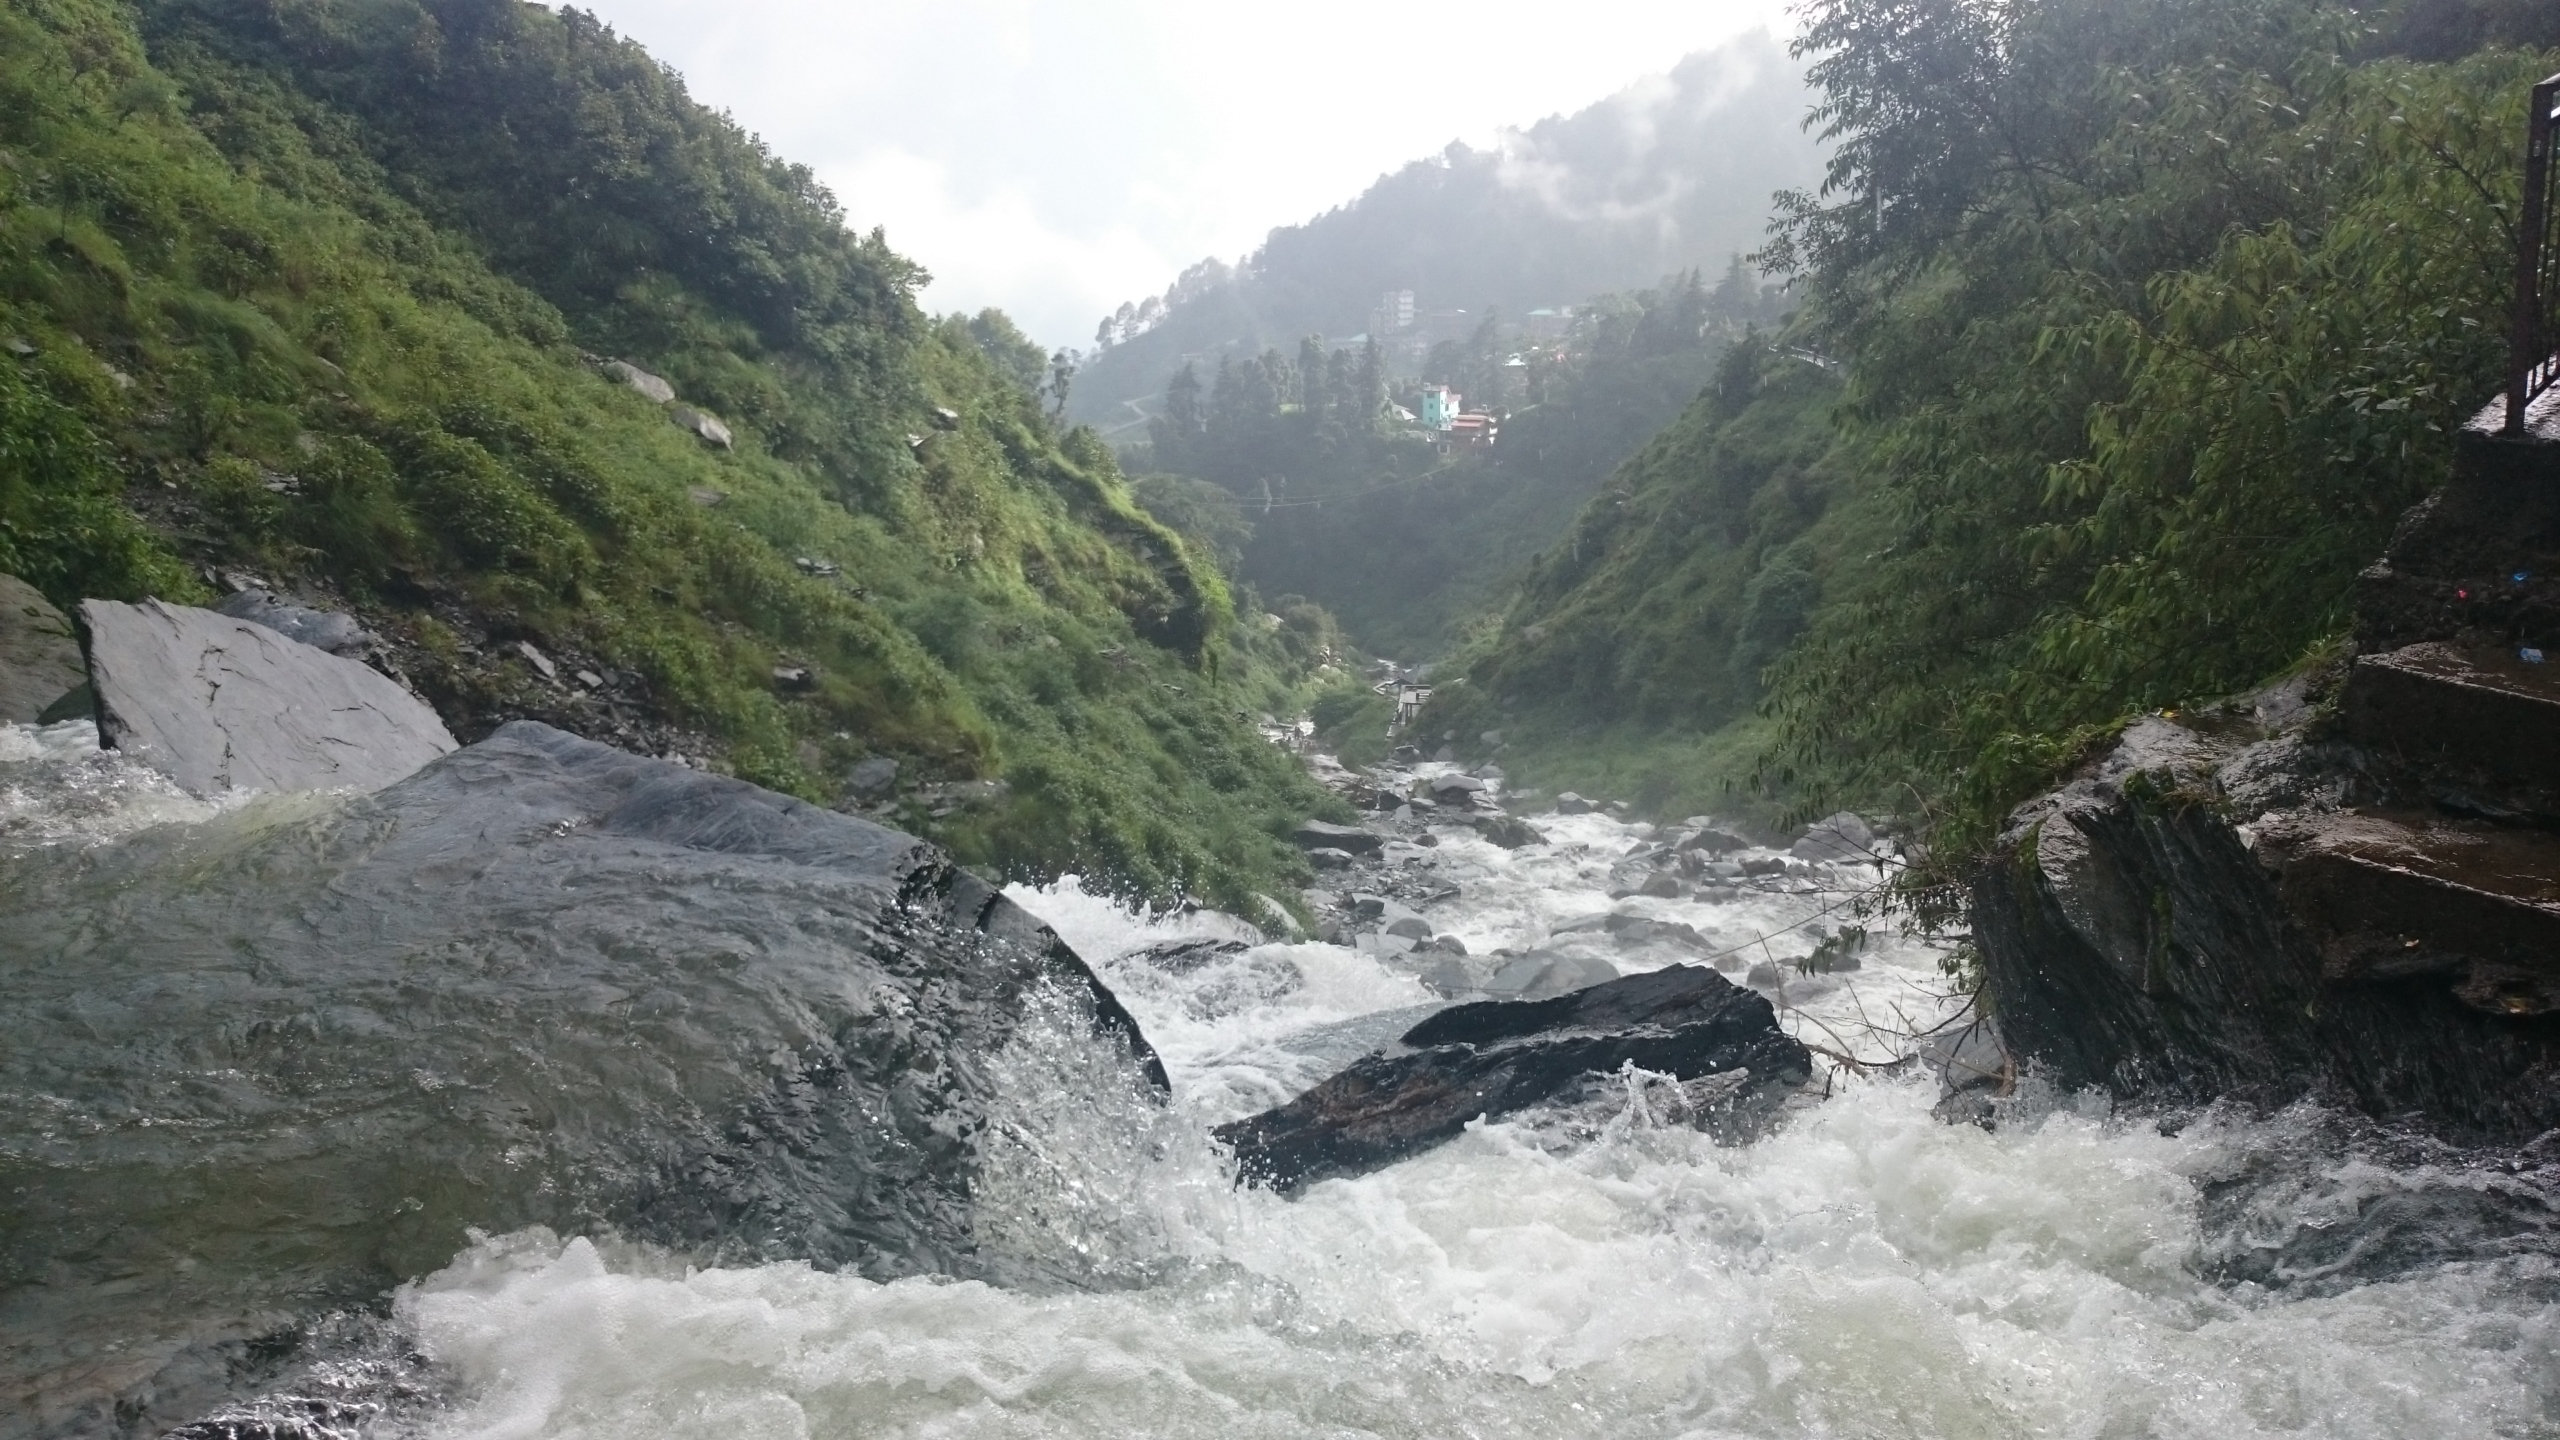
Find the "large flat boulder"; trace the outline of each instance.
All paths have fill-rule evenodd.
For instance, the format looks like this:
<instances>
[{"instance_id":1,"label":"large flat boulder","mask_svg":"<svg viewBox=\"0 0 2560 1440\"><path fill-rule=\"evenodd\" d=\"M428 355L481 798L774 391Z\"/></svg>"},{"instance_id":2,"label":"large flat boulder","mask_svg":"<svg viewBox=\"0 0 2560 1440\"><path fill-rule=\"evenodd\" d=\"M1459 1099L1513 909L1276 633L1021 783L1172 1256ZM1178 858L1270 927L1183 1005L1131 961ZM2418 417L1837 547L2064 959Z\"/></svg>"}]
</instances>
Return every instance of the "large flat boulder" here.
<instances>
[{"instance_id":1,"label":"large flat boulder","mask_svg":"<svg viewBox=\"0 0 2560 1440\"><path fill-rule=\"evenodd\" d=\"M36 590L15 577L0 574L0 723L23 724L36 722L49 705L86 681L86 675L78 640L70 622Z\"/></svg>"},{"instance_id":2,"label":"large flat boulder","mask_svg":"<svg viewBox=\"0 0 2560 1440\"><path fill-rule=\"evenodd\" d=\"M1633 1067L1686 1080L1742 1075L1722 1101L1738 1129L1802 1085L1811 1073L1810 1052L1778 1027L1771 1002L1703 967L1671 966L1540 1001L1492 1001L1450 1007L1406 1031L1395 1046L1374 1052L1283 1106L1219 1127L1215 1134L1234 1148L1243 1176L1285 1192L1325 1178L1365 1173L1447 1142L1478 1117L1497 1117L1578 1092L1585 1076Z\"/></svg>"},{"instance_id":3,"label":"large flat boulder","mask_svg":"<svg viewBox=\"0 0 2560 1440\"><path fill-rule=\"evenodd\" d=\"M238 790L382 789L458 747L434 712L392 680L362 663L333 655L253 621L150 599L137 605L93 600L80 607L90 632L89 674L96 693L102 743L132 754L200 797Z\"/></svg>"},{"instance_id":4,"label":"large flat boulder","mask_svg":"<svg viewBox=\"0 0 2560 1440\"><path fill-rule=\"evenodd\" d=\"M269 804L91 849L10 855L0 908L0 1093L33 1099L0 1107L0 1434L157 1434L260 1380L272 1337L446 1264L474 1228L622 1234L709 1261L803 1260L874 1275L983 1273L972 1231L972 1174L1008 1044L1041 989L1160 1085L1163 1076L1126 1013L1055 934L922 840L771 792L519 722L383 791L309 806Z\"/></svg>"}]
</instances>

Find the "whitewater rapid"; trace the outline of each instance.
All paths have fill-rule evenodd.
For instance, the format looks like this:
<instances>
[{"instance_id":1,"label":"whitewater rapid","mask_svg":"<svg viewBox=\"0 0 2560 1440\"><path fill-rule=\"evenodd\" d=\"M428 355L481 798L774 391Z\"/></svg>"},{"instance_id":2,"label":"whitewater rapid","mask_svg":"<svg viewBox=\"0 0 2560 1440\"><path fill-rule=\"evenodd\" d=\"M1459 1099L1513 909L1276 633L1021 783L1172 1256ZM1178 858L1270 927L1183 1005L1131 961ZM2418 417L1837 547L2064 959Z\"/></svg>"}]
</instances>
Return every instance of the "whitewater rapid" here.
<instances>
[{"instance_id":1,"label":"whitewater rapid","mask_svg":"<svg viewBox=\"0 0 2560 1440\"><path fill-rule=\"evenodd\" d=\"M2117 1119L2089 1098L2024 1096L1995 1131L1933 1119L1934 1078L1827 1067L1830 1095L1752 1146L1726 1149L1631 1102L1595 1142L1564 1143L1531 1118L1478 1126L1445 1148L1370 1176L1318 1184L1293 1201L1233 1186L1206 1128L1293 1094L1334 1066L1362 1018L1436 1003L1393 964L1332 944L1263 945L1182 976L1131 957L1165 939L1249 934L1224 916L1134 916L1069 884L1014 893L1095 962L1164 1055L1177 1097L1158 1110L1065 1028L1023 1043L981 1205L987 1245L1019 1255L1026 1283L872 1282L791 1265L700 1271L648 1252L534 1234L491 1239L401 1295L401 1323L464 1397L434 1425L437 1436L1311 1436L2522 1436L2560 1432L2560 1275L2540 1252L2457 1259L2372 1283L2265 1285L2208 1276L2369 1210L2376 1194L2446 1182L2335 1143L2336 1119L2306 1108L2268 1119ZM1751 894L1723 904L1610 900L1606 863L1644 835L1604 816L1541 819L1556 845L1506 853L1452 828L1431 861L1457 877L1460 896L1426 913L1475 951L1535 941L1567 919L1630 904L1736 942L1765 934L1773 957L1799 958L1812 943L1789 925L1837 905L1833 895ZM1808 1040L1887 1048L1952 1013L1935 949L1894 940L1853 976L1788 977L1781 1013ZM2291 1176L2245 1197L2260 1212L2208 1225L2208 1189L2273 1154Z\"/></svg>"},{"instance_id":2,"label":"whitewater rapid","mask_svg":"<svg viewBox=\"0 0 2560 1440\"><path fill-rule=\"evenodd\" d=\"M1208 1128L1289 1097L1440 1000L1394 961L1335 944L1258 944L1178 974L1148 962L1146 947L1191 936L1261 940L1227 916L1134 914L1069 883L1011 891L1093 961L1157 1046L1175 1086L1163 1105L1065 1008L1025 1028L1001 1062L1007 1099L984 1136L976 1237L999 1281L869 1280L795 1264L712 1269L607 1236L489 1235L395 1295L388 1325L359 1324L342 1361L353 1394L396 1371L407 1396L344 1434L464 1437L1212 1436L2156 1437L2560 1436L2560 1268L2527 1221L2553 1207L2515 1163L2437 1148L2305 1105L2271 1117L2127 1115L2026 1084L1993 1130L1934 1118L1938 1082L1924 1070L1824 1063L1807 1100L1757 1143L1729 1148L1654 1112L1639 1076L1593 1137L1524 1114L1367 1177L1314 1184L1292 1201L1237 1185ZM1781 1018L1806 1041L1857 1060L1889 1060L1959 1013L1934 947L1897 937L1868 948L1856 973L1806 976L1794 969L1859 875L1694 899L1611 899L1612 866L1649 832L1602 815L1535 817L1553 843L1504 852L1456 825L1387 857L1456 889L1424 914L1475 953L1559 942L1574 920L1617 909L1689 925L1728 956L1776 966ZM85 845L210 814L71 727L0 735L0 842ZM1626 969L1685 957L1612 951Z\"/></svg>"}]
</instances>

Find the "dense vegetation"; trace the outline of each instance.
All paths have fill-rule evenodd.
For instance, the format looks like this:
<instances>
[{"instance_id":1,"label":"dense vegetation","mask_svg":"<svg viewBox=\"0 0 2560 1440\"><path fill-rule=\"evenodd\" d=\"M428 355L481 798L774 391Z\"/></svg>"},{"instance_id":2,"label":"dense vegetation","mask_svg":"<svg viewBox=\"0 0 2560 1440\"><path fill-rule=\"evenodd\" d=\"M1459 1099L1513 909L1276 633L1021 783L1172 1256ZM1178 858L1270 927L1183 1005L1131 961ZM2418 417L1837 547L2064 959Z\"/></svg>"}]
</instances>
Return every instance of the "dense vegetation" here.
<instances>
[{"instance_id":1,"label":"dense vegetation","mask_svg":"<svg viewBox=\"0 0 2560 1440\"><path fill-rule=\"evenodd\" d=\"M2009 807L2133 713L2248 687L2326 645L2345 628L2352 576L2377 553L2397 515L2447 473L2453 430L2498 384L2526 88L2560 59L2477 42L2560 41L2550 10L2443 5L2365 12L2310 0L1817 0L1802 42L1836 148L1824 189L1790 197L1765 262L1792 281L1804 307L1787 339L1842 363L1842 386L1759 366L1739 409L1731 377L1624 473L1547 562L1442 712L1453 731L1503 723L1530 745L1514 767L1566 783L1602 770L1674 808L1737 792L1798 813L1849 802L1900 812L1933 827L1931 885L1955 878Z\"/></svg>"},{"instance_id":2,"label":"dense vegetation","mask_svg":"<svg viewBox=\"0 0 2560 1440\"><path fill-rule=\"evenodd\" d=\"M853 235L812 177L687 98L677 78L589 16L503 0L0 0L0 434L0 562L67 604L87 596L203 599L216 572L242 568L356 609L466 738L513 714L696 755L825 803L864 756L901 759L904 821L936 830L968 859L1017 874L1079 869L1159 897L1187 891L1250 910L1253 890L1287 894L1300 862L1278 836L1321 797L1236 712L1290 705L1309 655L1258 617L1239 625L1218 573L1133 501L1102 443L1052 425L1035 393L1039 354L998 314L934 322L911 299L922 273L874 236ZM600 355L635 361L735 430L735 448L709 445L594 364ZM546 677L518 645L560 661Z\"/></svg>"},{"instance_id":3,"label":"dense vegetation","mask_svg":"<svg viewBox=\"0 0 2560 1440\"><path fill-rule=\"evenodd\" d=\"M1204 259L1167 290L1108 317L1077 378L1072 412L1112 433L1132 423L1131 402L1151 403L1185 359L1246 358L1314 333L1339 339L1365 334L1383 291L1411 289L1423 316L1468 312L1451 341L1491 311L1513 318L1606 291L1633 290L1693 266L1713 266L1758 243L1772 190L1809 181L1819 173L1819 149L1796 123L1806 100L1799 72L1768 36L1756 33L1680 61L1672 70L1571 115L1551 117L1484 149L1457 143L1379 179L1365 194L1305 223L1273 229L1260 249L1236 264ZM1410 380L1410 367L1391 356L1389 370Z\"/></svg>"},{"instance_id":4,"label":"dense vegetation","mask_svg":"<svg viewBox=\"0 0 2560 1440\"><path fill-rule=\"evenodd\" d=\"M1153 496L1183 477L1219 486L1234 517L1234 571L1266 594L1316 596L1363 648L1413 662L1446 656L1466 624L1501 602L1532 558L1559 536L1616 465L1677 416L1707 381L1724 346L1772 311L1772 297L1736 264L1712 287L1694 270L1654 289L1601 296L1579 307L1563 335L1526 339L1489 318L1467 338L1434 346L1424 372L1504 420L1494 449L1449 453L1380 404L1382 388L1411 410L1419 401L1406 385L1385 385L1373 350L1327 350L1309 338L1294 362L1276 351L1241 361L1222 360L1207 385L1186 365L1169 387L1149 445L1126 453L1130 467L1163 472L1141 484Z\"/></svg>"}]
</instances>

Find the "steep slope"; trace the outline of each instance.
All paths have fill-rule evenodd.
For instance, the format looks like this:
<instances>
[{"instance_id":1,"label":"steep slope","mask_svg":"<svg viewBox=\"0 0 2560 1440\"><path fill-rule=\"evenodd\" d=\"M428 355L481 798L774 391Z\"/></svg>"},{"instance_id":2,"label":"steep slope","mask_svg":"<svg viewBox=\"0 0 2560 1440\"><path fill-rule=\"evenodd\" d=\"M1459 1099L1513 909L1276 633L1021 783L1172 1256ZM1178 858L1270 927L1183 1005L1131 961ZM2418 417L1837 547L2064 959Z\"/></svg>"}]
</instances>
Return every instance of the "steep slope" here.
<instances>
[{"instance_id":1,"label":"steep slope","mask_svg":"<svg viewBox=\"0 0 2560 1440\"><path fill-rule=\"evenodd\" d=\"M1102 444L1053 429L1009 370L1009 326L932 321L914 307L915 266L843 225L831 196L685 94L677 78L589 17L501 0L157 0L136 10L87 0L7 0L0 15L0 467L0 562L65 602L88 595L193 598L237 570L356 610L466 741L520 715L648 751L676 750L814 800L867 799L981 864L1020 873L1081 869L1159 896L1190 890L1238 905L1293 878L1298 861L1277 836L1321 797L1233 716L1292 681L1270 636L1234 625L1222 580L1131 500ZM676 404L639 392L604 356L666 378Z\"/></svg>"},{"instance_id":2,"label":"steep slope","mask_svg":"<svg viewBox=\"0 0 2560 1440\"><path fill-rule=\"evenodd\" d=\"M1858 444L1834 419L1843 394L1838 377L1755 336L1727 349L1704 393L1614 472L1554 545L1529 565L1498 626L1473 639L1425 720L1425 734L1449 739L1470 756L1490 752L1481 735L1499 731L1504 766L1514 782L1631 798L1651 810L1674 815L1716 811L1776 819L1776 805L1749 784L1766 728L1754 722L1765 667L1787 651L1841 581L1879 541L1876 510Z\"/></svg>"},{"instance_id":3,"label":"steep slope","mask_svg":"<svg viewBox=\"0 0 2560 1440\"><path fill-rule=\"evenodd\" d=\"M1076 376L1071 412L1110 431L1134 421L1132 402L1151 403L1186 357L1290 347L1310 333L1340 338L1368 333L1382 292L1412 289L1418 314L1466 329L1491 310L1515 320L1533 309L1574 304L1603 291L1631 290L1688 268L1719 272L1730 255L1760 243L1773 191L1813 181L1821 164L1819 147L1801 126L1807 103L1797 65L1769 35L1755 32L1569 116L1550 117L1484 150L1459 143L1379 180L1357 199L1303 224L1278 228L1238 267L1208 259L1185 274L1165 295L1137 305Z\"/></svg>"}]
</instances>

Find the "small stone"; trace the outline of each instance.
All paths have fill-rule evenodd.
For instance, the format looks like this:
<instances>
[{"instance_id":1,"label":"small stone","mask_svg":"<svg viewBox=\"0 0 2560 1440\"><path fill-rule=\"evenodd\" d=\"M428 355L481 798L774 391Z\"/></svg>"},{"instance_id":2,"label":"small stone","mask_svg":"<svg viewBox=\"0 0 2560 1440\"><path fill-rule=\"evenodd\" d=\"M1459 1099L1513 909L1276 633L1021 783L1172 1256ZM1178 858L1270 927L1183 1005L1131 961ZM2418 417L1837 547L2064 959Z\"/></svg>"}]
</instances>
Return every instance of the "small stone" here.
<instances>
[{"instance_id":1,"label":"small stone","mask_svg":"<svg viewBox=\"0 0 2560 1440\"><path fill-rule=\"evenodd\" d=\"M712 488L700 486L689 486L687 494L692 503L703 508L716 507L726 502L728 496L723 492Z\"/></svg>"},{"instance_id":2,"label":"small stone","mask_svg":"<svg viewBox=\"0 0 2560 1440\"><path fill-rule=\"evenodd\" d=\"M688 405L679 404L672 407L668 412L670 419L705 442L725 450L733 448L734 441L731 430L718 418Z\"/></svg>"},{"instance_id":3,"label":"small stone","mask_svg":"<svg viewBox=\"0 0 2560 1440\"><path fill-rule=\"evenodd\" d=\"M676 393L670 382L625 361L613 360L605 363L601 368L604 372L655 403L663 405L674 401Z\"/></svg>"},{"instance_id":4,"label":"small stone","mask_svg":"<svg viewBox=\"0 0 2560 1440\"><path fill-rule=\"evenodd\" d=\"M4 348L11 354L22 359L29 358L38 353L36 347L22 337L13 335L0 342L0 348Z\"/></svg>"},{"instance_id":5,"label":"small stone","mask_svg":"<svg viewBox=\"0 0 2560 1440\"><path fill-rule=\"evenodd\" d=\"M512 648L528 663L547 680L557 680L557 665L530 641L517 641Z\"/></svg>"},{"instance_id":6,"label":"small stone","mask_svg":"<svg viewBox=\"0 0 2560 1440\"><path fill-rule=\"evenodd\" d=\"M894 786L899 770L899 762L892 758L875 756L857 762L848 771L846 784L849 792L858 798L875 799L889 793Z\"/></svg>"},{"instance_id":7,"label":"small stone","mask_svg":"<svg viewBox=\"0 0 2560 1440\"><path fill-rule=\"evenodd\" d=\"M592 671L583 669L575 672L575 677L580 684L591 690L601 689L605 683L603 677Z\"/></svg>"},{"instance_id":8,"label":"small stone","mask_svg":"<svg viewBox=\"0 0 2560 1440\"><path fill-rule=\"evenodd\" d=\"M775 666L771 672L774 683L781 689L797 693L811 691L816 688L816 676L813 670L805 666Z\"/></svg>"}]
</instances>

